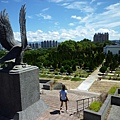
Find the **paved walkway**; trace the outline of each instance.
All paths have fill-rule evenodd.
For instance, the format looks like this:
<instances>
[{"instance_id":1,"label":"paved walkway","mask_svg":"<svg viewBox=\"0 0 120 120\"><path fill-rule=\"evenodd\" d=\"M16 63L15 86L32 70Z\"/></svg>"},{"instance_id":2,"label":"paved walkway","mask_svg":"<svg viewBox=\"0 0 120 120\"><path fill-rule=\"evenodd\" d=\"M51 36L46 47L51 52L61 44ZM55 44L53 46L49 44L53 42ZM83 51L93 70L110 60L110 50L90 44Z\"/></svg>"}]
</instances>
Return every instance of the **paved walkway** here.
<instances>
[{"instance_id":1,"label":"paved walkway","mask_svg":"<svg viewBox=\"0 0 120 120\"><path fill-rule=\"evenodd\" d=\"M80 116L77 114L76 113L76 105L77 107L76 100L77 100L90 97L97 96L99 95L97 95L88 93L80 92L76 91L68 90L68 95L69 99L68 106L69 113L67 113L65 112L65 108L63 105L63 111L61 114L59 110L60 106L59 94L59 90L55 90L49 91L50 90L46 91L47 90L43 91L43 94L41 94L41 99L43 99L45 103L49 106L49 109L36 120L82 120L83 116L83 114L81 111Z\"/></svg>"},{"instance_id":2,"label":"paved walkway","mask_svg":"<svg viewBox=\"0 0 120 120\"><path fill-rule=\"evenodd\" d=\"M110 111L110 115L109 113L107 120L120 120L120 106L112 105L112 107Z\"/></svg>"},{"instance_id":3,"label":"paved walkway","mask_svg":"<svg viewBox=\"0 0 120 120\"><path fill-rule=\"evenodd\" d=\"M85 80L78 86L76 90L79 90L88 91L88 90L94 82L94 81L98 79L98 76L99 70L101 66L99 66L93 73L86 78L86 80Z\"/></svg>"}]
</instances>

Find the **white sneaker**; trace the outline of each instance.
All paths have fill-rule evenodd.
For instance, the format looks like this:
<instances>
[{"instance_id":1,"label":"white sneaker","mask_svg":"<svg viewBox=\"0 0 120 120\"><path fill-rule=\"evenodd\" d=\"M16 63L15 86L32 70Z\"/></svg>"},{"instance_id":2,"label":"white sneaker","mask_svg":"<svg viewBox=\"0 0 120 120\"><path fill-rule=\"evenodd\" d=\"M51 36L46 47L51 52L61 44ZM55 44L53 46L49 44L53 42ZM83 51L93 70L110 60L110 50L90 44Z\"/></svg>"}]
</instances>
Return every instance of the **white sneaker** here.
<instances>
[{"instance_id":1,"label":"white sneaker","mask_svg":"<svg viewBox=\"0 0 120 120\"><path fill-rule=\"evenodd\" d=\"M69 113L68 109L67 111L66 109L66 113Z\"/></svg>"}]
</instances>

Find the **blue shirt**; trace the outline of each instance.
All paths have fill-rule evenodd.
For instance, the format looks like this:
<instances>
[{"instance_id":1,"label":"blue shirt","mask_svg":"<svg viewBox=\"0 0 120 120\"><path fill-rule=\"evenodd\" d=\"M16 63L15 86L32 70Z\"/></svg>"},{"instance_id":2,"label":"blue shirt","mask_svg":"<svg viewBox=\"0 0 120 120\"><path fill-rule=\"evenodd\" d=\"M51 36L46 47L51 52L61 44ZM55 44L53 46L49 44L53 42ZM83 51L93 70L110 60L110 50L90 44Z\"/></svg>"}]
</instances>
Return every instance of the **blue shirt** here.
<instances>
[{"instance_id":1,"label":"blue shirt","mask_svg":"<svg viewBox=\"0 0 120 120\"><path fill-rule=\"evenodd\" d=\"M66 100L67 90L63 91L64 90L60 90L59 94L60 92L60 96L62 100Z\"/></svg>"}]
</instances>

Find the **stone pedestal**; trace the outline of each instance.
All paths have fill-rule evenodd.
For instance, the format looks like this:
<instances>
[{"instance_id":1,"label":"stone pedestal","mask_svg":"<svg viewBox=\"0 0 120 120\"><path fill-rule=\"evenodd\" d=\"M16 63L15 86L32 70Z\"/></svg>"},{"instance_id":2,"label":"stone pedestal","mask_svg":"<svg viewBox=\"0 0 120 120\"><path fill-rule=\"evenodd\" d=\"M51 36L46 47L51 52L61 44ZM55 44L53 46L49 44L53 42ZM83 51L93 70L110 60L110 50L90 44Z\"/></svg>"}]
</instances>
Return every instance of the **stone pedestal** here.
<instances>
[{"instance_id":1,"label":"stone pedestal","mask_svg":"<svg viewBox=\"0 0 120 120\"><path fill-rule=\"evenodd\" d=\"M30 107L32 104L34 108L34 106L37 101L40 105L40 102L38 102L40 99L39 84L39 77L38 68L35 66L27 66L29 67L19 69L17 70L12 70L8 71L1 69L0 72L0 113L1 115L11 119L12 118L16 115L15 114L21 111L26 111L26 109ZM41 108L40 108L38 109L43 109Z\"/></svg>"}]
</instances>

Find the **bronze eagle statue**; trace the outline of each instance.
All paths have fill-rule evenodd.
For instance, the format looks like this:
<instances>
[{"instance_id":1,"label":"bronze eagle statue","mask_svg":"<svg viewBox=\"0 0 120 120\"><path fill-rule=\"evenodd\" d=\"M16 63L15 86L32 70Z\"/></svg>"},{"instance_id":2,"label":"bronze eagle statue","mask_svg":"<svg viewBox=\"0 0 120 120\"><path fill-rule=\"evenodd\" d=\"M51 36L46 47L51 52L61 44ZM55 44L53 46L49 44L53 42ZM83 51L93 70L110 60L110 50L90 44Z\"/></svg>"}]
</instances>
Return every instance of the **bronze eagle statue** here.
<instances>
[{"instance_id":1,"label":"bronze eagle statue","mask_svg":"<svg viewBox=\"0 0 120 120\"><path fill-rule=\"evenodd\" d=\"M5 63L3 62L9 61L15 59L14 65L21 65L23 62L23 55L24 51L28 49L28 45L26 33L26 20L25 15L26 17L26 13L25 9L26 11L25 5L22 5L21 9L20 10L19 17L20 31L21 39L21 43L15 40L13 32L9 19L8 13L6 13L6 10L1 11L0 16L0 42L3 47L7 50L9 51L4 57L0 58L0 63Z\"/></svg>"}]
</instances>

